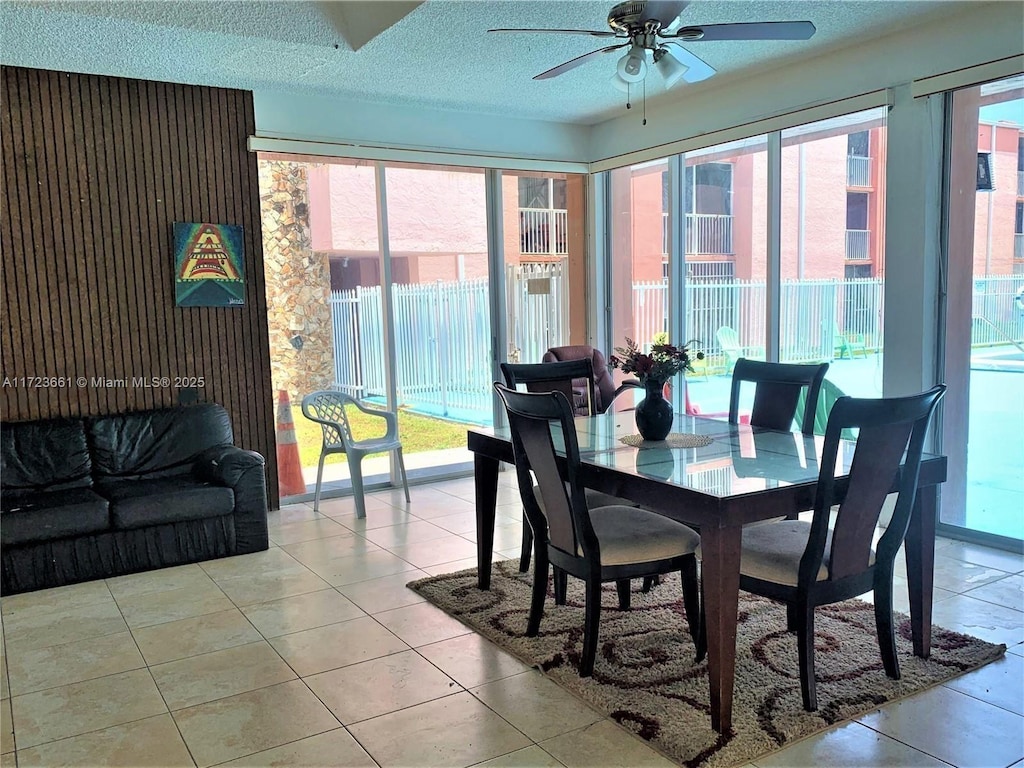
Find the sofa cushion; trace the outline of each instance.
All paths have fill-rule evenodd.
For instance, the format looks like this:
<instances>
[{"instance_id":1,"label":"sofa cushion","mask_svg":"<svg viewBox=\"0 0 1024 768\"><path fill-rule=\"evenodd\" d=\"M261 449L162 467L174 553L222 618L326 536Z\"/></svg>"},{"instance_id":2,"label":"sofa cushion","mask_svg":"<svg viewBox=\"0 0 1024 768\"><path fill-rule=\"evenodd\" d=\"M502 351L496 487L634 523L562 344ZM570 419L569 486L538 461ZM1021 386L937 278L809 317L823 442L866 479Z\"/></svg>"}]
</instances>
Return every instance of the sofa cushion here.
<instances>
[{"instance_id":1,"label":"sofa cushion","mask_svg":"<svg viewBox=\"0 0 1024 768\"><path fill-rule=\"evenodd\" d=\"M4 493L0 502L0 540L4 546L51 540L110 530L109 506L107 501L89 488L71 488L63 490L43 492Z\"/></svg>"},{"instance_id":2,"label":"sofa cushion","mask_svg":"<svg viewBox=\"0 0 1024 768\"><path fill-rule=\"evenodd\" d=\"M97 485L97 491L111 501L111 518L114 529L131 529L161 524L209 518L232 514L234 510L234 495L232 489L181 477L109 482Z\"/></svg>"},{"instance_id":3,"label":"sofa cushion","mask_svg":"<svg viewBox=\"0 0 1024 768\"><path fill-rule=\"evenodd\" d=\"M34 422L5 423L0 431L0 483L4 491L41 491L83 487L87 488L92 484L91 473L92 467L83 422L79 420L54 419Z\"/></svg>"},{"instance_id":4,"label":"sofa cushion","mask_svg":"<svg viewBox=\"0 0 1024 768\"><path fill-rule=\"evenodd\" d=\"M86 423L97 481L107 479L152 478L189 474L197 456L206 449L220 445L231 445L233 441L230 419L222 406L211 403L129 413L90 419Z\"/></svg>"}]
</instances>

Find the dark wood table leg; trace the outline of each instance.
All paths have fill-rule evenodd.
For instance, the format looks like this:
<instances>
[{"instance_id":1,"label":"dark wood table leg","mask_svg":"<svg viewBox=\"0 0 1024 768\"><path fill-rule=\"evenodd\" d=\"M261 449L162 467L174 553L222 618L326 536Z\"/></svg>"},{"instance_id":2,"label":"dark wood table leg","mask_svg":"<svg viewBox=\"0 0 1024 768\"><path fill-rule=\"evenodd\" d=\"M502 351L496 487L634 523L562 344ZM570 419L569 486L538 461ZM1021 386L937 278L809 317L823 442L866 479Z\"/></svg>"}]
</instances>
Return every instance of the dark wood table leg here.
<instances>
[{"instance_id":1,"label":"dark wood table leg","mask_svg":"<svg viewBox=\"0 0 1024 768\"><path fill-rule=\"evenodd\" d=\"M701 532L702 581L707 628L708 660L712 727L719 733L727 733L731 728L732 707L735 670L739 582L741 526L717 529L703 525Z\"/></svg>"},{"instance_id":2,"label":"dark wood table leg","mask_svg":"<svg viewBox=\"0 0 1024 768\"><path fill-rule=\"evenodd\" d=\"M932 608L938 485L929 485L918 489L905 541L905 550L914 654L922 658L929 657L932 620Z\"/></svg>"},{"instance_id":3,"label":"dark wood table leg","mask_svg":"<svg viewBox=\"0 0 1024 768\"><path fill-rule=\"evenodd\" d=\"M475 453L474 461L477 534L478 581L479 589L488 590L490 584L499 465L499 460Z\"/></svg>"}]
</instances>

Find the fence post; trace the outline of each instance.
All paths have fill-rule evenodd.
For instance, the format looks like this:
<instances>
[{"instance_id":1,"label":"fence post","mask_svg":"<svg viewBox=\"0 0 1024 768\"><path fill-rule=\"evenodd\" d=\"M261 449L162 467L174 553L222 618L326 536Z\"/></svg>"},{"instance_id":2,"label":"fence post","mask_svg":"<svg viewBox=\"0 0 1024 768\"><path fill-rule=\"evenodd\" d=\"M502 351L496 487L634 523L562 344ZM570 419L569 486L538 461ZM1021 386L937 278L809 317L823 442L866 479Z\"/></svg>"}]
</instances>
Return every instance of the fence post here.
<instances>
[{"instance_id":1,"label":"fence post","mask_svg":"<svg viewBox=\"0 0 1024 768\"><path fill-rule=\"evenodd\" d=\"M443 296L441 280L436 280L435 285L435 321L436 325L435 348L435 354L438 364L442 413L446 416L448 415L448 362L445 353L447 346L441 337L447 338L447 319L445 310L442 306Z\"/></svg>"}]
</instances>

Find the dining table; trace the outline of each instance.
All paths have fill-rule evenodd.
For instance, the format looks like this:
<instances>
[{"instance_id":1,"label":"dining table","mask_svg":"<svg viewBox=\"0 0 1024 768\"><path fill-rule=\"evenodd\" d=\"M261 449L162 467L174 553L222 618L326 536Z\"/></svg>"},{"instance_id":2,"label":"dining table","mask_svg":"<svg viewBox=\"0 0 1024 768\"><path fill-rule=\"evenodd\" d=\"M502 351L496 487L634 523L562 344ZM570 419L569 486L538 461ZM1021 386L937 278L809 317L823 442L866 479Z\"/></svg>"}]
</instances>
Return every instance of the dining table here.
<instances>
[{"instance_id":1,"label":"dining table","mask_svg":"<svg viewBox=\"0 0 1024 768\"><path fill-rule=\"evenodd\" d=\"M577 418L574 423L581 459L579 476L583 486L632 501L649 510L698 529L701 540L701 576L708 645L707 652L711 725L719 734L731 731L740 581L741 534L743 526L813 509L824 437L766 429L688 414L676 414L668 442L645 442L634 448L637 431L633 411L611 411L597 416ZM930 647L936 512L939 485L946 479L946 456L925 453L920 466L918 489L905 541L905 551L914 655L927 659ZM467 441L474 458L478 575L478 586L482 591L490 588L495 515L501 464L515 464L509 428L505 427L468 429ZM856 441L841 441L835 468L837 499L844 498ZM897 491L899 479L897 475L890 490ZM695 447L668 447L677 443Z\"/></svg>"}]
</instances>

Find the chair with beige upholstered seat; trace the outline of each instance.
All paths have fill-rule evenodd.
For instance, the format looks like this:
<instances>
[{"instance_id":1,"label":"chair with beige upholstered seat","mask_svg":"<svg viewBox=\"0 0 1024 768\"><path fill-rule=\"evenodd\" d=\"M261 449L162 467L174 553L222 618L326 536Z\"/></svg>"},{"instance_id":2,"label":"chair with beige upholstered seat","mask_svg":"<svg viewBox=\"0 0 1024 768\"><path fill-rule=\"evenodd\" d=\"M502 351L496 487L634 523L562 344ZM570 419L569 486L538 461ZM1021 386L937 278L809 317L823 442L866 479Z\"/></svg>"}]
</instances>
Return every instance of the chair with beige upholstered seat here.
<instances>
[{"instance_id":1,"label":"chair with beige upholstered seat","mask_svg":"<svg viewBox=\"0 0 1024 768\"><path fill-rule=\"evenodd\" d=\"M525 510L535 534L533 591L526 635L537 636L542 618L550 568L586 581L584 638L579 670L581 678L592 674L595 662L601 605L601 583L613 581L620 585L635 577L681 571L686 617L695 640L699 635L699 603L695 552L700 538L691 528L647 510L622 505L588 509L579 476L580 456L570 402L561 392L520 393L495 382L495 388L507 409L518 481ZM564 463L556 453L555 440L564 447Z\"/></svg>"},{"instance_id":2,"label":"chair with beige upholstered seat","mask_svg":"<svg viewBox=\"0 0 1024 768\"><path fill-rule=\"evenodd\" d=\"M597 399L591 358L579 358L557 362L531 363L502 363L500 367L507 387L513 389L522 386L529 392L561 392L573 405L574 415L595 415L599 412L594 404ZM637 506L632 502L592 489L585 489L585 498L589 509L611 505ZM528 520L524 512L523 540L520 561L520 571L525 572L529 569L533 539ZM580 389L584 391L580 399Z\"/></svg>"},{"instance_id":3,"label":"chair with beige upholstered seat","mask_svg":"<svg viewBox=\"0 0 1024 768\"><path fill-rule=\"evenodd\" d=\"M829 416L820 461L820 469L812 522L783 520L744 527L742 538L740 589L787 603L788 630L797 632L801 685L804 707L810 712L817 708L814 665L814 608L873 591L876 626L884 670L890 678L900 679L892 613L892 593L894 561L908 528L916 494L923 445L930 418L946 387L940 385L924 393L902 398L869 399L839 398ZM845 454L843 464L849 466L847 490L836 515L834 526L830 528L830 514L836 494L836 464L841 444ZM882 505L898 475L898 496L893 516L875 547L872 543ZM852 444L842 441L843 430L860 429L852 458L848 454ZM703 638L698 651L703 654Z\"/></svg>"}]
</instances>

